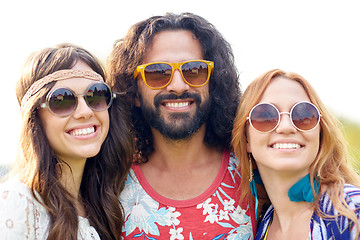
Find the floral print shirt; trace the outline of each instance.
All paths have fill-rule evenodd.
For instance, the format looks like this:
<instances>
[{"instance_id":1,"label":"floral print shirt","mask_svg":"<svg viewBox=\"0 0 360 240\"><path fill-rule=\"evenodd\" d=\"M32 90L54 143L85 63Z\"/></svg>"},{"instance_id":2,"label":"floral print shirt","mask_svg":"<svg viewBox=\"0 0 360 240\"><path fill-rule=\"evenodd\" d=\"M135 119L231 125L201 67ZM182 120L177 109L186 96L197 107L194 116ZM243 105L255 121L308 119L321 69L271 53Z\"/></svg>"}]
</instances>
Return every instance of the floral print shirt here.
<instances>
[{"instance_id":1,"label":"floral print shirt","mask_svg":"<svg viewBox=\"0 0 360 240\"><path fill-rule=\"evenodd\" d=\"M344 216L339 216L335 218L323 218L319 216L314 212L310 222L308 240L351 240L355 239L356 227L353 221ZM356 187L349 184L345 184L344 190L344 194L345 200L349 206L355 213L357 216L359 225L360 227L360 189ZM261 240L265 239L266 233L267 230L272 221L274 210L273 206L271 205L265 214L261 222L257 231L256 240ZM330 199L326 193L323 193L319 201L319 204L321 211L329 215L333 216L338 214L335 208L334 208Z\"/></svg>"},{"instance_id":2,"label":"floral print shirt","mask_svg":"<svg viewBox=\"0 0 360 240\"><path fill-rule=\"evenodd\" d=\"M47 239L48 233L48 228L50 220L47 210L34 198L30 189L25 185L14 179L13 179L1 184L0 185L0 239L5 240L23 240L27 239L34 240L43 240ZM88 240L101 240L95 229L89 223L88 219L79 216L79 220L78 239L81 240L85 239Z\"/></svg>"},{"instance_id":3,"label":"floral print shirt","mask_svg":"<svg viewBox=\"0 0 360 240\"><path fill-rule=\"evenodd\" d=\"M233 239L246 240L253 239L253 226L255 226L255 217L253 204L246 202L239 204L239 198L240 192L238 189L241 178L237 169L238 161L232 153L224 152L221 168L216 178L211 186L201 195L193 199L181 201L168 199L160 195L149 185L141 171L139 165L133 165L132 169L126 181L125 188L122 192L119 198L125 212L125 221L122 235L124 239L154 240L161 239L168 239L172 240L179 239Z\"/></svg>"}]
</instances>

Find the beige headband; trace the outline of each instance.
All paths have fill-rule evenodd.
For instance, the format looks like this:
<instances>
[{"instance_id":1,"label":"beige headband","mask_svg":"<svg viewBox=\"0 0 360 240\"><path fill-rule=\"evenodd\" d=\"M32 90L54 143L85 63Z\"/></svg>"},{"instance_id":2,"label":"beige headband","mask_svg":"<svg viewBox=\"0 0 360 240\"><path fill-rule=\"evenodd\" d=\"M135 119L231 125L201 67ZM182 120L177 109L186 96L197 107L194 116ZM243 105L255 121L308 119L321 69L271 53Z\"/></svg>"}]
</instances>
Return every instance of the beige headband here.
<instances>
[{"instance_id":1,"label":"beige headband","mask_svg":"<svg viewBox=\"0 0 360 240\"><path fill-rule=\"evenodd\" d=\"M96 72L88 70L82 71L84 70L77 70L67 69L65 70L60 70L46 76L33 83L26 93L22 99L21 104L21 110L25 106L26 102L42 88L47 84L55 81L59 81L74 78L83 78L96 81L104 81L101 75L96 73Z\"/></svg>"}]
</instances>

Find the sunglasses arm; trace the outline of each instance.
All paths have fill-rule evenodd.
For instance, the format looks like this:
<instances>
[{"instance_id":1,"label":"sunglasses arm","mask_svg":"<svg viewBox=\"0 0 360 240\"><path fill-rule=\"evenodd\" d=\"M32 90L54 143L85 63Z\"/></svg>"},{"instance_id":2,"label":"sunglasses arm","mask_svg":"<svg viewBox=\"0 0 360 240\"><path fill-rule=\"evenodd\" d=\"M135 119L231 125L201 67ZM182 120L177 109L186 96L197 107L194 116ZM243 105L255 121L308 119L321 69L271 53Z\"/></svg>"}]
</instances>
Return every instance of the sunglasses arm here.
<instances>
[{"instance_id":1,"label":"sunglasses arm","mask_svg":"<svg viewBox=\"0 0 360 240\"><path fill-rule=\"evenodd\" d=\"M113 91L112 96L114 99L118 97L119 96L120 97L121 96L125 96L126 94L126 92L114 92Z\"/></svg>"}]
</instances>

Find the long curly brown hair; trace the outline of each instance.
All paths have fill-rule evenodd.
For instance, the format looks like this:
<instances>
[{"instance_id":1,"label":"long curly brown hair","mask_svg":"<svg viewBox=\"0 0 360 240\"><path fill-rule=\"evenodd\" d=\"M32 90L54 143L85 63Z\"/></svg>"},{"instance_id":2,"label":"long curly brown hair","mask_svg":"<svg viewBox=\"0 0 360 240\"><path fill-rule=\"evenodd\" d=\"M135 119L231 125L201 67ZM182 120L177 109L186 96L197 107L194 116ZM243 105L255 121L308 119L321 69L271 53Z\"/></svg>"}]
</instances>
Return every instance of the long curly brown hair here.
<instances>
[{"instance_id":1,"label":"long curly brown hair","mask_svg":"<svg viewBox=\"0 0 360 240\"><path fill-rule=\"evenodd\" d=\"M145 54L153 39L156 34L162 31L166 31L187 30L192 32L202 45L204 59L213 61L215 66L213 74L209 82L209 91L211 102L211 110L206 125L206 131L204 141L207 145L221 149L230 149L231 133L234 118L241 94L238 79L238 74L234 64L234 59L231 46L216 29L213 25L203 18L194 14L189 13L175 14L169 13L163 16L157 16L151 17L132 26L125 37L116 42L110 55L107 63L109 77L108 78L112 86L119 91L126 92L128 105L132 108L132 114L135 131L137 158L145 162L154 149L152 135L150 127L143 116L140 108L134 106L135 97L138 90L137 81L134 80L133 73L137 66L141 64Z\"/></svg>"},{"instance_id":2,"label":"long curly brown hair","mask_svg":"<svg viewBox=\"0 0 360 240\"><path fill-rule=\"evenodd\" d=\"M122 99L116 98L109 109L110 125L109 132L99 152L96 156L87 159L80 188L79 196L82 200L87 215L91 225L96 229L102 239L120 239L121 230L123 223L123 211L119 202L118 197L124 186L125 179L131 165L133 142L129 127L130 117ZM78 216L73 197L62 185L59 180L59 173L56 169L57 159L49 144L39 117L37 109L40 100L44 98L55 83L50 83L43 88L29 100L22 112L22 128L21 132L18 158L11 174L21 174L23 182L31 188L34 196L36 198L35 192L39 193L42 203L49 213L50 217L50 222L48 239L71 240L77 239L78 225ZM23 96L32 84L45 76L62 69L69 69L80 60L87 64L105 79L105 73L98 60L91 54L83 48L70 44L61 44L53 48L49 48L33 53L28 59L16 88L17 98L20 104Z\"/></svg>"}]
</instances>

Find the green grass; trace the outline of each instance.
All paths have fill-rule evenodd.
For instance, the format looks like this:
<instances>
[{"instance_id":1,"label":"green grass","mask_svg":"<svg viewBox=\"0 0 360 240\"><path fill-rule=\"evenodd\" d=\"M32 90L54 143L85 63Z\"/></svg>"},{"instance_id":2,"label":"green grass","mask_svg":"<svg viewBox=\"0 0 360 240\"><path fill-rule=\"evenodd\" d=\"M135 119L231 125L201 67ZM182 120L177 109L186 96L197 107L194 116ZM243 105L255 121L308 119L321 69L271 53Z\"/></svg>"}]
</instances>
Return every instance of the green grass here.
<instances>
[{"instance_id":1,"label":"green grass","mask_svg":"<svg viewBox=\"0 0 360 240\"><path fill-rule=\"evenodd\" d=\"M360 125L357 123L353 123L347 120L341 119L343 126L344 135L348 143L348 149L350 154L352 166L356 169L359 174L360 170Z\"/></svg>"}]
</instances>

